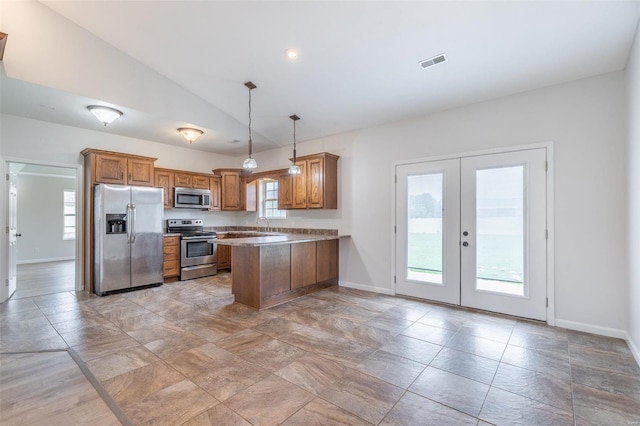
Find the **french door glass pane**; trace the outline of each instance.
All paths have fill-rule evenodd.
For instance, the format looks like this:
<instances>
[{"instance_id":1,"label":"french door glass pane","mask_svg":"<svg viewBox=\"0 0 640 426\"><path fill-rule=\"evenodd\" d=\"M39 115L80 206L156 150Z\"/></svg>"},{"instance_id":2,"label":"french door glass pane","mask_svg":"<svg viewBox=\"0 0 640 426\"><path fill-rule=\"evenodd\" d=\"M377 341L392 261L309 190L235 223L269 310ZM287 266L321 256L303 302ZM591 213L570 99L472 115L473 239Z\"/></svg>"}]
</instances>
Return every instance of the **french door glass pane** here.
<instances>
[{"instance_id":1,"label":"french door glass pane","mask_svg":"<svg viewBox=\"0 0 640 426\"><path fill-rule=\"evenodd\" d=\"M407 187L408 198L407 203L408 242L407 253L407 280L443 284L443 182L444 174L440 172L413 176L408 176Z\"/></svg>"},{"instance_id":2,"label":"french door glass pane","mask_svg":"<svg viewBox=\"0 0 640 426\"><path fill-rule=\"evenodd\" d=\"M524 291L524 201L525 197L524 178L524 165L516 166L476 170L476 248L477 270L476 289L480 290L524 296Z\"/></svg>"}]
</instances>

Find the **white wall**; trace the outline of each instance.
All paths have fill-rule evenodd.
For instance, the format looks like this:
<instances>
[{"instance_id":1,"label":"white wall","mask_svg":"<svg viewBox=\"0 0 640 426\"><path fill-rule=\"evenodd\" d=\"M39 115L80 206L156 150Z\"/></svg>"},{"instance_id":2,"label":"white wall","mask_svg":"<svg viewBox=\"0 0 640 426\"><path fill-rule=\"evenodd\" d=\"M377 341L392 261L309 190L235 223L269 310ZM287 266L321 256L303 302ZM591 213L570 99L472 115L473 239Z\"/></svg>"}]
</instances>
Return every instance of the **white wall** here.
<instances>
[{"instance_id":1,"label":"white wall","mask_svg":"<svg viewBox=\"0 0 640 426\"><path fill-rule=\"evenodd\" d=\"M560 325L577 327L584 325L601 327L600 332L622 336L627 327L628 305L626 230L627 209L626 190L627 183L625 73L617 72L447 111L422 118L389 124L299 144L300 155L327 150L340 155L339 210L331 212L298 212L284 222L288 225L334 227L353 236L343 247L348 264L341 264L341 280L386 291L391 289L392 255L391 251L393 195L392 165L394 161L553 141L555 153L555 279L556 317ZM255 154L261 169L286 167L291 153L290 148ZM253 223L256 215L240 214L239 223ZM304 137L302 125L298 134Z\"/></svg>"},{"instance_id":2,"label":"white wall","mask_svg":"<svg viewBox=\"0 0 640 426\"><path fill-rule=\"evenodd\" d=\"M62 240L64 227L63 210L63 191L75 191L76 183L75 177L58 177L18 174L17 185L18 194L17 211L19 220L18 225L18 230L22 235L18 240L16 254L18 263L32 263L55 260L70 259L75 257L75 240Z\"/></svg>"},{"instance_id":3,"label":"white wall","mask_svg":"<svg viewBox=\"0 0 640 426\"><path fill-rule=\"evenodd\" d=\"M628 157L629 179L629 239L628 243L629 251L630 282L629 297L629 342L639 363L640 363L640 219L640 110L640 31L637 30L627 69L628 93L629 152Z\"/></svg>"}]
</instances>

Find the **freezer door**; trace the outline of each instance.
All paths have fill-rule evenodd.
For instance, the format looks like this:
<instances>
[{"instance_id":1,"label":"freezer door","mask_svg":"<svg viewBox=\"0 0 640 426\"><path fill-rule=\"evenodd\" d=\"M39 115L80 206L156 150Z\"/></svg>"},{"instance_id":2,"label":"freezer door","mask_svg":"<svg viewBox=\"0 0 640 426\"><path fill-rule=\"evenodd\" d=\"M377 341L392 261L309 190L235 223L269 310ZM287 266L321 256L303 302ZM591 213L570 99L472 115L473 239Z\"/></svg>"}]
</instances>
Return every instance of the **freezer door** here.
<instances>
[{"instance_id":1,"label":"freezer door","mask_svg":"<svg viewBox=\"0 0 640 426\"><path fill-rule=\"evenodd\" d=\"M133 223L131 230L131 283L133 287L159 283L163 283L163 230L162 226L163 204L163 192L162 188L138 187L133 186L131 190L132 217Z\"/></svg>"},{"instance_id":2,"label":"freezer door","mask_svg":"<svg viewBox=\"0 0 640 426\"><path fill-rule=\"evenodd\" d=\"M94 221L95 269L95 293L102 294L110 291L130 288L130 247L126 230L129 220L125 220L123 232L107 233L111 231L106 221L107 215L118 214L122 215L127 213L127 206L130 202L130 187L126 186L100 184L95 187Z\"/></svg>"}]
</instances>

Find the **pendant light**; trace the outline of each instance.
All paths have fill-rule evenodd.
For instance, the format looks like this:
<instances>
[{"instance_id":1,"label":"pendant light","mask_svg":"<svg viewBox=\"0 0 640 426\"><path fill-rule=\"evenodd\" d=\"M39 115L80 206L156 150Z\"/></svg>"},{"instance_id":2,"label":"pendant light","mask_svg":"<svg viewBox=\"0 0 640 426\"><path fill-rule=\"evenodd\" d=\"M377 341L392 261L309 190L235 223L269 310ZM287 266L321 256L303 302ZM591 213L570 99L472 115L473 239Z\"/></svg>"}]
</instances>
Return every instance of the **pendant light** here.
<instances>
[{"instance_id":1,"label":"pendant light","mask_svg":"<svg viewBox=\"0 0 640 426\"><path fill-rule=\"evenodd\" d=\"M252 142L251 119L251 90L257 87L255 84L249 81L243 84L249 89L249 123L248 127L249 131L249 150L248 157L244 160L243 165L243 169L248 170L252 170L257 168L257 164L256 160L252 158Z\"/></svg>"},{"instance_id":2,"label":"pendant light","mask_svg":"<svg viewBox=\"0 0 640 426\"><path fill-rule=\"evenodd\" d=\"M288 170L288 173L292 175L300 175L301 171L300 167L296 163L297 158L296 147L296 121L300 119L300 117L296 115L292 115L289 117L293 122L293 161Z\"/></svg>"}]
</instances>

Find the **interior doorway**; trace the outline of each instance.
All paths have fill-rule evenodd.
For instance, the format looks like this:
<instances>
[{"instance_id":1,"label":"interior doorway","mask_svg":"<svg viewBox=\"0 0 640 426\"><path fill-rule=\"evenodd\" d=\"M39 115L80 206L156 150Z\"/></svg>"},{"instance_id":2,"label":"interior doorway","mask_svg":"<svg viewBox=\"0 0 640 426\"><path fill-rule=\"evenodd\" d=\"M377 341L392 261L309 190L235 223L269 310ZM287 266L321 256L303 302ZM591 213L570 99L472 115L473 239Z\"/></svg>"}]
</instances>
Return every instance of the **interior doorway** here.
<instances>
[{"instance_id":1,"label":"interior doorway","mask_svg":"<svg viewBox=\"0 0 640 426\"><path fill-rule=\"evenodd\" d=\"M9 207L7 212L9 228L8 273L9 288L8 297L12 300L78 290L77 258L79 235L78 236L79 190L79 171L77 167L69 167L14 161L7 161Z\"/></svg>"},{"instance_id":2,"label":"interior doorway","mask_svg":"<svg viewBox=\"0 0 640 426\"><path fill-rule=\"evenodd\" d=\"M396 220L396 293L533 319L547 320L547 211L546 148L524 150L397 165L396 170L397 181L396 194L397 205Z\"/></svg>"}]
</instances>

